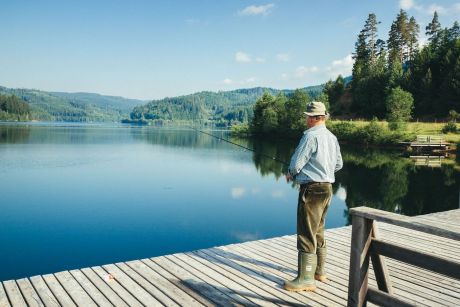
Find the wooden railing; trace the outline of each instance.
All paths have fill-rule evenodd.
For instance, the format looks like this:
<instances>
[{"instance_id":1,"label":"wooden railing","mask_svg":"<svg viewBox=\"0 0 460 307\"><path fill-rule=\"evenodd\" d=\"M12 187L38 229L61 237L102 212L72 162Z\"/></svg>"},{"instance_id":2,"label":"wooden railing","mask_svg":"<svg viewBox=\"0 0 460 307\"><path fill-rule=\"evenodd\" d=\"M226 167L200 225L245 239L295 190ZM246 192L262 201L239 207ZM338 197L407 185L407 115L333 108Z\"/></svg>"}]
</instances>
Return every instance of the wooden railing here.
<instances>
[{"instance_id":1,"label":"wooden railing","mask_svg":"<svg viewBox=\"0 0 460 307\"><path fill-rule=\"evenodd\" d=\"M409 302L402 300L394 295L388 271L383 256L388 257L451 277L460 279L460 263L395 244L383 241L379 236L376 221L388 223L406 228L460 241L460 232L455 229L442 228L438 225L431 225L425 222L418 222L413 218L366 207L350 208L350 213L352 217L352 231L349 278L348 306L365 306L367 301L383 306L414 306ZM378 289L373 288L368 286L368 278L370 259L373 266Z\"/></svg>"},{"instance_id":2,"label":"wooden railing","mask_svg":"<svg viewBox=\"0 0 460 307\"><path fill-rule=\"evenodd\" d=\"M414 143L423 144L444 144L444 137L439 135L417 135Z\"/></svg>"}]
</instances>

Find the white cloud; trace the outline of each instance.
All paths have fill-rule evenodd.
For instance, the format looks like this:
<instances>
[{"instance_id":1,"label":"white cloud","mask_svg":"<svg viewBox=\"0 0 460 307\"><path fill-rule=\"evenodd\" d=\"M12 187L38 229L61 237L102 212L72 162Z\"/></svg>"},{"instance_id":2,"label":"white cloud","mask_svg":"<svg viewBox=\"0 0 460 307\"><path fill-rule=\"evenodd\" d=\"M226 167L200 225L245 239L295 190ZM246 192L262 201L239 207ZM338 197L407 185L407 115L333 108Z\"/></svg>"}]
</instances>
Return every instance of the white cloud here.
<instances>
[{"instance_id":1,"label":"white cloud","mask_svg":"<svg viewBox=\"0 0 460 307\"><path fill-rule=\"evenodd\" d=\"M242 187L235 187L231 189L231 197L234 199L238 199L242 197L243 197L246 192L246 189Z\"/></svg>"},{"instance_id":2,"label":"white cloud","mask_svg":"<svg viewBox=\"0 0 460 307\"><path fill-rule=\"evenodd\" d=\"M318 80L330 78L336 78L340 74L343 76L351 75L353 65L354 61L351 54L350 54L341 59L332 61L329 65L325 67L309 66L298 66L293 72L289 73L282 73L280 76L281 80L287 80L298 79L307 80L310 82L318 82Z\"/></svg>"},{"instance_id":3,"label":"white cloud","mask_svg":"<svg viewBox=\"0 0 460 307\"><path fill-rule=\"evenodd\" d=\"M255 77L249 77L245 79L235 80L228 78L224 79L222 82L223 84L228 85L244 85L251 84L257 81L258 79Z\"/></svg>"},{"instance_id":4,"label":"white cloud","mask_svg":"<svg viewBox=\"0 0 460 307\"><path fill-rule=\"evenodd\" d=\"M271 3L270 4L262 5L258 6L254 5L249 6L238 12L239 16L243 16L264 15L265 16L271 13L271 11L275 5Z\"/></svg>"},{"instance_id":5,"label":"white cloud","mask_svg":"<svg viewBox=\"0 0 460 307\"><path fill-rule=\"evenodd\" d=\"M419 48L423 48L424 46L428 45L429 42L427 37L425 36L421 36L420 38L419 36L418 42Z\"/></svg>"},{"instance_id":6,"label":"white cloud","mask_svg":"<svg viewBox=\"0 0 460 307\"><path fill-rule=\"evenodd\" d=\"M233 173L244 174L250 174L254 172L253 167L253 165L249 164L234 163L222 162L224 163L220 163L219 168L220 172L225 175ZM235 84L236 82L230 79L225 79L230 81L228 82L231 82L227 84Z\"/></svg>"},{"instance_id":7,"label":"white cloud","mask_svg":"<svg viewBox=\"0 0 460 307\"><path fill-rule=\"evenodd\" d=\"M266 58L258 57L255 59L256 62L261 63L265 63L266 60L264 59Z\"/></svg>"},{"instance_id":8,"label":"white cloud","mask_svg":"<svg viewBox=\"0 0 460 307\"><path fill-rule=\"evenodd\" d=\"M252 61L252 60L250 55L240 51L235 53L235 61L237 62L244 63L248 63Z\"/></svg>"},{"instance_id":9,"label":"white cloud","mask_svg":"<svg viewBox=\"0 0 460 307\"><path fill-rule=\"evenodd\" d=\"M453 5L453 9L454 13L460 13L460 2L458 3L457 3Z\"/></svg>"},{"instance_id":10,"label":"white cloud","mask_svg":"<svg viewBox=\"0 0 460 307\"><path fill-rule=\"evenodd\" d=\"M341 186L337 189L337 190L335 194L335 196L339 199L343 201L345 201L347 197L347 192L345 188Z\"/></svg>"},{"instance_id":11,"label":"white cloud","mask_svg":"<svg viewBox=\"0 0 460 307\"><path fill-rule=\"evenodd\" d=\"M300 66L296 68L294 75L295 77L300 78L304 77L307 74L318 72L318 67L314 66L310 67Z\"/></svg>"},{"instance_id":12,"label":"white cloud","mask_svg":"<svg viewBox=\"0 0 460 307\"><path fill-rule=\"evenodd\" d=\"M233 84L233 80L232 80L228 78L227 78L223 80L223 83L227 85Z\"/></svg>"},{"instance_id":13,"label":"white cloud","mask_svg":"<svg viewBox=\"0 0 460 307\"><path fill-rule=\"evenodd\" d=\"M405 10L409 10L413 9L419 12L426 14L433 15L435 11L440 15L444 15L455 14L460 12L460 2L455 3L450 7L439 5L435 3L429 5L423 6L425 5L420 5L414 0L400 0L399 4L401 8Z\"/></svg>"},{"instance_id":14,"label":"white cloud","mask_svg":"<svg viewBox=\"0 0 460 307\"><path fill-rule=\"evenodd\" d=\"M271 196L274 198L283 198L285 194L283 190L274 190L271 192Z\"/></svg>"},{"instance_id":15,"label":"white cloud","mask_svg":"<svg viewBox=\"0 0 460 307\"><path fill-rule=\"evenodd\" d=\"M415 2L412 0L400 0L400 7L405 10L409 10L413 8L415 6Z\"/></svg>"},{"instance_id":16,"label":"white cloud","mask_svg":"<svg viewBox=\"0 0 460 307\"><path fill-rule=\"evenodd\" d=\"M326 68L326 70L328 73L328 77L336 78L339 74L343 76L347 76L351 74L354 61L352 55L350 54L343 58L338 60L334 60L331 65Z\"/></svg>"},{"instance_id":17,"label":"white cloud","mask_svg":"<svg viewBox=\"0 0 460 307\"><path fill-rule=\"evenodd\" d=\"M260 237L261 236L257 233L243 232L233 232L232 235L233 236L239 241L242 242L258 240Z\"/></svg>"},{"instance_id":18,"label":"white cloud","mask_svg":"<svg viewBox=\"0 0 460 307\"><path fill-rule=\"evenodd\" d=\"M282 62L286 62L290 61L290 55L287 53L280 53L276 55L277 60Z\"/></svg>"},{"instance_id":19,"label":"white cloud","mask_svg":"<svg viewBox=\"0 0 460 307\"><path fill-rule=\"evenodd\" d=\"M443 15L446 14L448 10L444 7L436 4L433 4L424 9L424 10L426 13L431 15L434 14L435 10L439 15Z\"/></svg>"}]
</instances>

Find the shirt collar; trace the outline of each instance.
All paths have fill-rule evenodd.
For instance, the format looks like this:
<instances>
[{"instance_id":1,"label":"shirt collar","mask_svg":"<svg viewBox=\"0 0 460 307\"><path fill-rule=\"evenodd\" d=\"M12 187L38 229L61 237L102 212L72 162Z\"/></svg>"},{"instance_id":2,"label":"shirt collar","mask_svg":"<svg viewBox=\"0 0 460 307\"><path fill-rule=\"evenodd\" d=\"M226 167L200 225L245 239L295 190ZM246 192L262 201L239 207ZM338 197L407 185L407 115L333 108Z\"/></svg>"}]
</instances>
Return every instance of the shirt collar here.
<instances>
[{"instance_id":1,"label":"shirt collar","mask_svg":"<svg viewBox=\"0 0 460 307\"><path fill-rule=\"evenodd\" d=\"M304 131L304 135L305 134L309 132L312 132L326 127L325 124L320 124L318 125L317 125Z\"/></svg>"}]
</instances>

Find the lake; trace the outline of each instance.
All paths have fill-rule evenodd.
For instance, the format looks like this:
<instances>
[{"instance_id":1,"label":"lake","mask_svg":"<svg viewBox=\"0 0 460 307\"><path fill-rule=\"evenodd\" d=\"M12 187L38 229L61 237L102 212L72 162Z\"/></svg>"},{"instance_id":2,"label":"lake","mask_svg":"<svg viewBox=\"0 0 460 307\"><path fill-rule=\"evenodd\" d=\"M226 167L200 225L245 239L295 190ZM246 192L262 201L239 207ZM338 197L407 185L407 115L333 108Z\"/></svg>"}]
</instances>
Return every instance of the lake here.
<instances>
[{"instance_id":1,"label":"lake","mask_svg":"<svg viewBox=\"0 0 460 307\"><path fill-rule=\"evenodd\" d=\"M1 123L0 128L0 247L0 280L12 279L64 270L155 256L295 233L297 188L283 179L286 166L264 156L187 128L162 128L99 124L72 124L40 123L15 124ZM400 153L348 148L343 145L344 169L337 174L333 197L326 223L327 229L349 224L348 208L363 205L413 215L449 210L459 207L460 165L457 160L443 159L441 167L416 166L411 159L402 157ZM280 141L232 139L232 141L279 160L288 161L298 141ZM206 130L217 136L229 139L228 131Z\"/></svg>"}]
</instances>

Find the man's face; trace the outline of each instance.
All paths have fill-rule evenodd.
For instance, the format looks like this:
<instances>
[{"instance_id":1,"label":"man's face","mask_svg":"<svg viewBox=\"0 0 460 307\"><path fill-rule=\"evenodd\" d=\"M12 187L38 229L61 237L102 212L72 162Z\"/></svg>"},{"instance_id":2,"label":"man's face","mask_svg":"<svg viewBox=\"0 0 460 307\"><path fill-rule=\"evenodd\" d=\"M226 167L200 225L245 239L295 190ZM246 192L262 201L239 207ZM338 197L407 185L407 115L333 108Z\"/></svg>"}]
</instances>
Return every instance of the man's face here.
<instances>
[{"instance_id":1,"label":"man's face","mask_svg":"<svg viewBox=\"0 0 460 307\"><path fill-rule=\"evenodd\" d=\"M314 117L313 117L306 115L306 122L307 128L311 128L313 126L314 122Z\"/></svg>"}]
</instances>

